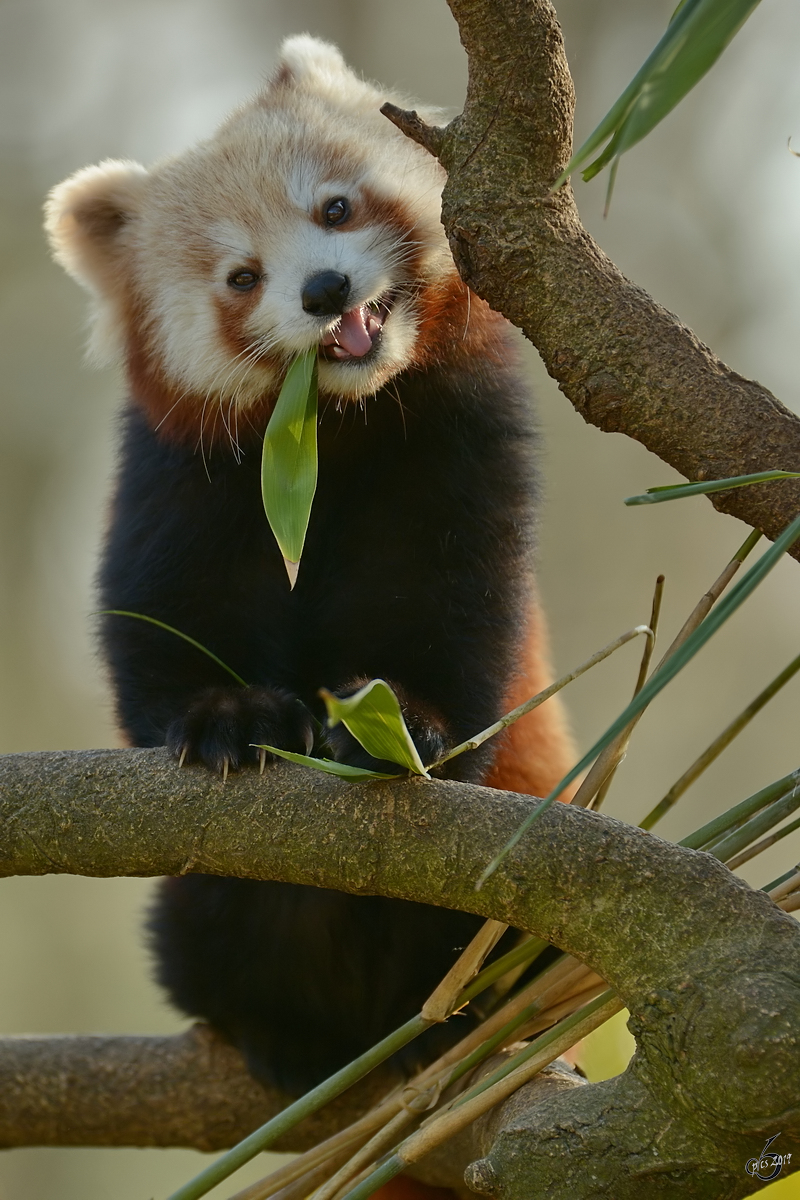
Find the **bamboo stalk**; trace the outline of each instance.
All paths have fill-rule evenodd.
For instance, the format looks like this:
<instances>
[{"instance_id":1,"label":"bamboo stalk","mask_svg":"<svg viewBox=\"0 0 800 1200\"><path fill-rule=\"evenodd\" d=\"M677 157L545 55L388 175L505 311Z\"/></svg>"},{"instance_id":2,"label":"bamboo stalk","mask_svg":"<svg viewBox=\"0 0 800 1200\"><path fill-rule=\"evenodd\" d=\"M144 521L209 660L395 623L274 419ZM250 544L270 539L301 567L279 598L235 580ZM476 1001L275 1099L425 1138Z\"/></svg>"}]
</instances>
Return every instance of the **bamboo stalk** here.
<instances>
[{"instance_id":1,"label":"bamboo stalk","mask_svg":"<svg viewBox=\"0 0 800 1200\"><path fill-rule=\"evenodd\" d=\"M769 684L711 743L672 786L663 798L640 823L641 828L649 829L669 811L677 801L695 781L776 694L800 669L800 654L769 683Z\"/></svg>"},{"instance_id":2,"label":"bamboo stalk","mask_svg":"<svg viewBox=\"0 0 800 1200\"><path fill-rule=\"evenodd\" d=\"M733 578L743 562L761 536L758 531L752 531L708 590L701 598L653 671L651 679L663 668L666 663L697 629ZM618 765L633 732L645 710L643 708L605 749L598 756L571 802L583 807L588 807L595 795Z\"/></svg>"},{"instance_id":3,"label":"bamboo stalk","mask_svg":"<svg viewBox=\"0 0 800 1200\"><path fill-rule=\"evenodd\" d=\"M771 804L709 848L709 852L724 862L740 852L752 842L781 822L800 807L800 782L782 797Z\"/></svg>"},{"instance_id":4,"label":"bamboo stalk","mask_svg":"<svg viewBox=\"0 0 800 1200\"><path fill-rule=\"evenodd\" d=\"M419 1120L421 1114L412 1108L403 1108L316 1191L309 1200L332 1200L342 1187L354 1180L365 1168L369 1167L388 1150L394 1147L408 1125Z\"/></svg>"},{"instance_id":5,"label":"bamboo stalk","mask_svg":"<svg viewBox=\"0 0 800 1200\"><path fill-rule=\"evenodd\" d=\"M580 1008L607 990L607 985L605 981L598 978L594 982L579 992L573 994L558 1004L551 1006L540 1015L527 1024L521 1026L515 1034L515 1040L522 1042L554 1025Z\"/></svg>"},{"instance_id":6,"label":"bamboo stalk","mask_svg":"<svg viewBox=\"0 0 800 1200\"><path fill-rule=\"evenodd\" d=\"M488 1012L492 1011L512 989L522 975L528 969L529 963L527 959L510 968L499 977L482 1003L482 1007L489 1005ZM527 933L522 933L518 944L524 946L533 941L539 941Z\"/></svg>"},{"instance_id":7,"label":"bamboo stalk","mask_svg":"<svg viewBox=\"0 0 800 1200\"><path fill-rule=\"evenodd\" d=\"M637 626L622 635L593 655L573 671L562 677L527 701L517 707L486 729L450 750L443 756L427 767L428 771L439 766L460 754L478 747L491 737L502 731L550 698L563 688L637 636L652 634L648 626Z\"/></svg>"},{"instance_id":8,"label":"bamboo stalk","mask_svg":"<svg viewBox=\"0 0 800 1200\"><path fill-rule=\"evenodd\" d=\"M521 965L524 970L536 956L548 947L549 943L541 939L532 937L518 945L483 969L478 977L465 990L461 998L462 1003L469 1001L507 974L511 969Z\"/></svg>"},{"instance_id":9,"label":"bamboo stalk","mask_svg":"<svg viewBox=\"0 0 800 1200\"><path fill-rule=\"evenodd\" d=\"M168 1200L198 1200L305 1118L318 1110L435 1023L420 1013L360 1056L311 1090L240 1142L171 1195ZM497 932L498 922L485 923L462 953L448 977L458 974L464 963L469 968L467 978L474 974L481 957L488 953L491 939ZM461 994L454 998L452 1011L465 1003ZM487 938L487 926L491 930Z\"/></svg>"},{"instance_id":10,"label":"bamboo stalk","mask_svg":"<svg viewBox=\"0 0 800 1200\"><path fill-rule=\"evenodd\" d=\"M329 1140L329 1144L361 1129L371 1118L374 1129L385 1125L406 1105L414 1108L420 1099L429 1104L429 1097L434 1095L479 1064L487 1055L526 1035L522 1031L535 1024L535 1032L550 1025L591 997L583 992L591 990L593 995L606 986L588 967L565 955L462 1040L411 1080L402 1091L394 1094L354 1125ZM294 1163L251 1186L251 1190L231 1200L263 1200L277 1194L270 1182L280 1174L288 1184L288 1174ZM303 1198L325 1181L330 1172L330 1166L315 1169L314 1151L308 1151L309 1163L297 1171L298 1177L314 1169L314 1181L308 1176L308 1186ZM342 1164L339 1158L336 1169Z\"/></svg>"},{"instance_id":11,"label":"bamboo stalk","mask_svg":"<svg viewBox=\"0 0 800 1200\"><path fill-rule=\"evenodd\" d=\"M540 1008L563 998L563 989L571 987L575 977L581 978L589 973L589 969L570 956L566 955L533 980L515 996L415 1077L408 1087L418 1087L442 1076L447 1068L454 1067L478 1050L491 1038L534 1003L538 1003Z\"/></svg>"},{"instance_id":12,"label":"bamboo stalk","mask_svg":"<svg viewBox=\"0 0 800 1200\"><path fill-rule=\"evenodd\" d=\"M452 1107L432 1118L402 1143L394 1155L348 1193L345 1200L366 1200L382 1185L509 1096L562 1053L602 1024L622 1008L622 1002L607 990L601 996L543 1035L470 1092L453 1103Z\"/></svg>"},{"instance_id":13,"label":"bamboo stalk","mask_svg":"<svg viewBox=\"0 0 800 1200\"><path fill-rule=\"evenodd\" d=\"M786 880L771 890L768 894L770 898L777 902L783 899L800 888L800 871L798 871Z\"/></svg>"},{"instance_id":14,"label":"bamboo stalk","mask_svg":"<svg viewBox=\"0 0 800 1200\"><path fill-rule=\"evenodd\" d=\"M657 578L654 590L649 625L653 635L652 639L647 639L644 648L637 678L633 693L634 698L638 694L646 681L656 642L665 578L661 573ZM599 811L611 786L618 767L622 762L626 754L629 738L626 738L621 748L617 762L611 769L588 806L595 811Z\"/></svg>"},{"instance_id":15,"label":"bamboo stalk","mask_svg":"<svg viewBox=\"0 0 800 1200\"><path fill-rule=\"evenodd\" d=\"M800 827L800 818L799 818L743 850L738 854L727 860L726 864L730 870L734 870L775 844Z\"/></svg>"},{"instance_id":16,"label":"bamboo stalk","mask_svg":"<svg viewBox=\"0 0 800 1200\"><path fill-rule=\"evenodd\" d=\"M315 1146L233 1196L228 1200L264 1200L276 1194L284 1187L307 1175L319 1171L321 1166L329 1170L332 1161L347 1161L343 1156L348 1155L384 1124L386 1110L396 1111L392 1105L393 1094L348 1127Z\"/></svg>"},{"instance_id":17,"label":"bamboo stalk","mask_svg":"<svg viewBox=\"0 0 800 1200\"><path fill-rule=\"evenodd\" d=\"M505 923L492 920L487 920L421 1008L421 1016L426 1020L432 1022L444 1022L457 1008L462 1006L461 994L478 972L484 960L509 927Z\"/></svg>"},{"instance_id":18,"label":"bamboo stalk","mask_svg":"<svg viewBox=\"0 0 800 1200\"><path fill-rule=\"evenodd\" d=\"M706 849L713 842L728 834L733 828L784 795L800 782L800 769L798 769L772 783L725 812L683 839L678 844L685 847L695 849Z\"/></svg>"}]
</instances>

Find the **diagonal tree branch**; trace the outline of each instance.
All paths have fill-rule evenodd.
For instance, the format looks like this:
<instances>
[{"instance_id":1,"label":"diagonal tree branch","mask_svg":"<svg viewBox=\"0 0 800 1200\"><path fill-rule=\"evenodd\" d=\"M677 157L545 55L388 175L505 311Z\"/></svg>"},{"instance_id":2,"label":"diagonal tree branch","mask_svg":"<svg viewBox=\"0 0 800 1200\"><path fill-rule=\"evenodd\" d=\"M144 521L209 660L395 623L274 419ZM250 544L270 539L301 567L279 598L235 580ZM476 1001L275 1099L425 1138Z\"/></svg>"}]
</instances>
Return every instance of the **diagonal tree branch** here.
<instances>
[{"instance_id":1,"label":"diagonal tree branch","mask_svg":"<svg viewBox=\"0 0 800 1200\"><path fill-rule=\"evenodd\" d=\"M624 277L582 227L569 184L553 195L549 189L571 155L574 94L556 14L549 0L448 0L469 58L469 88L463 113L432 139L394 113L391 119L436 153L448 173L442 217L459 271L469 286L523 330L538 349L547 368L584 419L606 431L623 433L639 441L689 479L720 478L772 468L800 470L800 419L766 389L731 370L678 319ZM800 482L788 481L716 494L711 503L774 538L800 510ZM790 553L800 558L800 543Z\"/></svg>"},{"instance_id":2,"label":"diagonal tree branch","mask_svg":"<svg viewBox=\"0 0 800 1200\"><path fill-rule=\"evenodd\" d=\"M63 871L97 876L200 872L275 879L458 907L509 922L555 942L598 970L630 1008L639 1050L627 1072L616 1080L559 1094L498 1134L478 1169L481 1178L501 1180L504 1197L543 1195L573 1200L592 1195L599 1156L614 1200L658 1195L665 1173L674 1172L684 1195L744 1196L752 1185L743 1164L760 1150L759 1139L780 1131L785 1152L800 1147L800 930L796 922L710 856L682 848L596 813L559 804L549 809L479 894L473 885L485 865L537 801L466 784L410 780L356 786L286 765L275 766L262 778L247 772L224 783L197 767L178 771L164 750L130 750L21 755L0 758L0 874L41 874ZM717 1178L727 1190L708 1190Z\"/></svg>"}]
</instances>

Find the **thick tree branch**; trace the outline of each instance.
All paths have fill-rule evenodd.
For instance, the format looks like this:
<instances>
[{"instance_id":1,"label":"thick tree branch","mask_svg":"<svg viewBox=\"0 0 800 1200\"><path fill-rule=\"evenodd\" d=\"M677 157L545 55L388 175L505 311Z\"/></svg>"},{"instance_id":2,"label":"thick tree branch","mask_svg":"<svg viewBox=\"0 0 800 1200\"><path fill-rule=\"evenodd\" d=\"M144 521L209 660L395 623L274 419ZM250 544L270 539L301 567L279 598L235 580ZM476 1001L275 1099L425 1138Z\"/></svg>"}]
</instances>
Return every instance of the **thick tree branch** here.
<instances>
[{"instance_id":1,"label":"thick tree branch","mask_svg":"<svg viewBox=\"0 0 800 1200\"><path fill-rule=\"evenodd\" d=\"M479 894L473 886L483 867L531 809L534 799L467 785L413 780L355 786L281 764L262 777L246 772L223 783L198 767L178 771L164 751L90 751L0 758L0 874L146 875L192 871L273 879L456 906L528 929L577 955L608 980L632 1011L639 1052L624 1077L552 1099L523 1129L516 1128L496 1140L484 1173L502 1178L504 1196L587 1197L600 1149L614 1200L642 1196L642 1177L686 1172L685 1194L739 1196L751 1185L742 1168L762 1134L781 1132L784 1148L800 1147L800 935L797 923L710 856L675 846L599 814L558 804L549 809ZM569 1151L569 1173L552 1157L554 1139ZM726 1193L700 1191L717 1175L731 1181ZM532 1178L552 1179L552 1190L531 1192ZM529 1166L520 1174L519 1149Z\"/></svg>"},{"instance_id":2,"label":"thick tree branch","mask_svg":"<svg viewBox=\"0 0 800 1200\"><path fill-rule=\"evenodd\" d=\"M522 329L539 351L548 370L584 418L607 432L622 432L637 440L690 479L720 478L772 468L800 470L800 420L766 389L729 369L675 317L623 276L582 227L569 184L552 196L549 189L571 156L573 92L557 17L549 0L448 0L469 58L469 86L464 112L436 137L437 154L448 173L442 216L458 268L468 285ZM774 538L800 510L800 483L789 481L714 495L713 504ZM791 552L800 558L800 543Z\"/></svg>"}]
</instances>

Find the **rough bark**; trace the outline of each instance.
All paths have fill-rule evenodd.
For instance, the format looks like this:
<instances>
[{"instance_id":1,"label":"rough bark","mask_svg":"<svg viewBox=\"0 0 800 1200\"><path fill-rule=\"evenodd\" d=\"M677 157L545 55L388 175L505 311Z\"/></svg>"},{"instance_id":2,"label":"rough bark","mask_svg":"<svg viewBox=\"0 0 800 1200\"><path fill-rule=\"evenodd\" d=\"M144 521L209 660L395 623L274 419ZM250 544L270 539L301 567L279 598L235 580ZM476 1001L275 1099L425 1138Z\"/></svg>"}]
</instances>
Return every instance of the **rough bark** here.
<instances>
[{"instance_id":1,"label":"rough bark","mask_svg":"<svg viewBox=\"0 0 800 1200\"><path fill-rule=\"evenodd\" d=\"M460 273L469 286L523 330L537 348L550 374L585 420L606 431L623 433L637 440L689 479L721 478L773 468L800 470L800 419L766 389L731 370L678 319L623 276L581 225L569 183L552 195L550 188L568 162L572 149L573 88L556 14L549 0L448 0L469 59L469 83L464 112L431 137L419 122L405 122L397 111L387 115L438 156L448 173L442 217ZM711 501L720 511L731 513L773 539L800 510L800 482L788 481L716 494ZM800 543L790 553L800 558Z\"/></svg>"},{"instance_id":2,"label":"rough bark","mask_svg":"<svg viewBox=\"0 0 800 1200\"><path fill-rule=\"evenodd\" d=\"M550 1098L499 1134L475 1171L510 1200L539 1195L573 1200L606 1193L620 1199L668 1195L739 1197L753 1189L743 1164L758 1153L767 1135L780 1132L782 1152L800 1152L800 927L763 894L752 890L709 855L687 850L599 814L558 804L549 809L479 894L473 886L482 869L534 805L533 799L462 784L411 780L355 786L281 764L262 777L247 772L223 783L198 767L178 771L163 751L96 751L8 756L0 761L0 874L148 875L192 871L275 879L454 906L512 923L567 949L607 978L632 1012L638 1052L627 1072L617 1080Z\"/></svg>"}]
</instances>

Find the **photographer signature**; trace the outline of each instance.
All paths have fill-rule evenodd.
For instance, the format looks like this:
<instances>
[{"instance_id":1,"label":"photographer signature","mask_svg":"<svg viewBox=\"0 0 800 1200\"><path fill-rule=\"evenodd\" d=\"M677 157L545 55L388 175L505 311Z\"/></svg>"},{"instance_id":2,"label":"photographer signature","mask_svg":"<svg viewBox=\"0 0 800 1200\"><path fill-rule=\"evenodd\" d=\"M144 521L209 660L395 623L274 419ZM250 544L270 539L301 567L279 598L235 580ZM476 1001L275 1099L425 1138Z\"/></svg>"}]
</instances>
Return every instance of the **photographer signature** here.
<instances>
[{"instance_id":1,"label":"photographer signature","mask_svg":"<svg viewBox=\"0 0 800 1200\"><path fill-rule=\"evenodd\" d=\"M780 1134L775 1134L767 1140L759 1157L751 1159L746 1163L745 1170L751 1176L765 1182L773 1180L779 1176L784 1165L789 1165L792 1156L791 1152L784 1155L773 1153L768 1153L769 1148Z\"/></svg>"}]
</instances>

